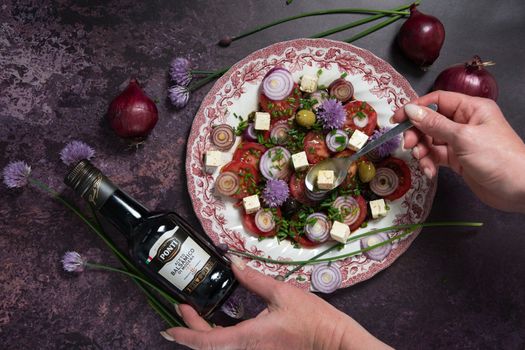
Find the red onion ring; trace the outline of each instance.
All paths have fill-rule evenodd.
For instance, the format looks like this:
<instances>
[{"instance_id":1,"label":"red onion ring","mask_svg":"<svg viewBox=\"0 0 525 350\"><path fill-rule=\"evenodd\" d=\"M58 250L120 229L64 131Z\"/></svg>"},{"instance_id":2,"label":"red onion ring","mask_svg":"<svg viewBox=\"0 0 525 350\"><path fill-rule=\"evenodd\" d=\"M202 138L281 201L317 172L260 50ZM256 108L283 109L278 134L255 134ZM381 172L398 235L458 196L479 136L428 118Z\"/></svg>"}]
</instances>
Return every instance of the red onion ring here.
<instances>
[{"instance_id":1,"label":"red onion ring","mask_svg":"<svg viewBox=\"0 0 525 350\"><path fill-rule=\"evenodd\" d=\"M330 222L328 217L325 214L317 212L309 215L306 219L306 223L307 222L313 219L317 221L313 224L306 224L304 228L305 235L313 242L317 242L322 243L327 241L330 237L331 222Z\"/></svg>"},{"instance_id":2,"label":"red onion ring","mask_svg":"<svg viewBox=\"0 0 525 350\"><path fill-rule=\"evenodd\" d=\"M347 213L344 217L343 221L346 225L351 226L358 218L360 214L360 208L358 203L354 197L348 196L338 196L333 203L333 207L339 210L342 214Z\"/></svg>"},{"instance_id":3,"label":"red onion ring","mask_svg":"<svg viewBox=\"0 0 525 350\"><path fill-rule=\"evenodd\" d=\"M276 146L267 150L262 156L259 163L259 168L263 176L267 179L287 179L291 172L290 165L290 161L291 155L289 151L285 148L280 146Z\"/></svg>"},{"instance_id":4,"label":"red onion ring","mask_svg":"<svg viewBox=\"0 0 525 350\"><path fill-rule=\"evenodd\" d=\"M383 197L392 194L397 188L399 184L399 179L397 175L393 170L389 168L384 167L376 169L376 174L370 183L370 189L376 194Z\"/></svg>"},{"instance_id":5,"label":"red onion ring","mask_svg":"<svg viewBox=\"0 0 525 350\"><path fill-rule=\"evenodd\" d=\"M277 101L285 99L288 95L292 92L294 84L293 78L290 72L283 68L275 68L267 73L265 77L262 82L262 91L266 97L272 100Z\"/></svg>"},{"instance_id":6,"label":"red onion ring","mask_svg":"<svg viewBox=\"0 0 525 350\"><path fill-rule=\"evenodd\" d=\"M257 140L257 132L256 134L254 123L249 123L247 128L244 130L243 135L244 140L252 142L256 142Z\"/></svg>"},{"instance_id":7,"label":"red onion ring","mask_svg":"<svg viewBox=\"0 0 525 350\"><path fill-rule=\"evenodd\" d=\"M217 191L221 194L227 196L231 196L239 191L240 185L240 180L237 174L230 172L222 172L217 178L215 182L215 186Z\"/></svg>"},{"instance_id":8,"label":"red onion ring","mask_svg":"<svg viewBox=\"0 0 525 350\"><path fill-rule=\"evenodd\" d=\"M380 261L387 257L390 252L391 252L392 248L392 244L389 243L370 250L364 252L365 256L372 260ZM388 235L384 231L374 235L363 237L360 242L361 249L365 249L372 246L379 244L389 239Z\"/></svg>"},{"instance_id":9,"label":"red onion ring","mask_svg":"<svg viewBox=\"0 0 525 350\"><path fill-rule=\"evenodd\" d=\"M340 152L346 149L349 139L348 134L342 130L337 129L332 131L327 134L325 139L327 147L333 152ZM339 144L338 140L342 138L344 138L344 142Z\"/></svg>"},{"instance_id":10,"label":"red onion ring","mask_svg":"<svg viewBox=\"0 0 525 350\"><path fill-rule=\"evenodd\" d=\"M275 221L272 212L268 210L264 209L259 209L256 214L255 217L255 223L258 229L263 232L268 232L274 229L275 227Z\"/></svg>"},{"instance_id":11,"label":"red onion ring","mask_svg":"<svg viewBox=\"0 0 525 350\"><path fill-rule=\"evenodd\" d=\"M288 134L290 130L290 126L286 120L284 120L277 122L272 128L270 133L270 137L278 144L284 144L288 138Z\"/></svg>"},{"instance_id":12,"label":"red onion ring","mask_svg":"<svg viewBox=\"0 0 525 350\"><path fill-rule=\"evenodd\" d=\"M352 98L354 91L353 85L347 81L343 77L335 80L330 84L329 89L330 96L332 96L343 103L347 102Z\"/></svg>"},{"instance_id":13,"label":"red onion ring","mask_svg":"<svg viewBox=\"0 0 525 350\"><path fill-rule=\"evenodd\" d=\"M220 150L224 151L228 150L232 147L235 142L235 134L233 128L229 125L225 124L221 124L214 127L211 133L211 140L214 145Z\"/></svg>"},{"instance_id":14,"label":"red onion ring","mask_svg":"<svg viewBox=\"0 0 525 350\"><path fill-rule=\"evenodd\" d=\"M354 125L360 128L364 128L367 126L369 119L367 115L366 114L364 118L359 118L361 117L355 116L353 117L353 121Z\"/></svg>"},{"instance_id":15,"label":"red onion ring","mask_svg":"<svg viewBox=\"0 0 525 350\"><path fill-rule=\"evenodd\" d=\"M314 290L315 291L325 293L331 293L338 289L341 285L342 281L342 275L339 268L337 264L330 264L322 263L314 266L312 270L311 277L311 284Z\"/></svg>"},{"instance_id":16,"label":"red onion ring","mask_svg":"<svg viewBox=\"0 0 525 350\"><path fill-rule=\"evenodd\" d=\"M316 104L312 106L312 108L315 112L319 106L324 102L329 99L329 96L327 92L323 90L317 90L309 95L309 99L314 99L318 102Z\"/></svg>"}]
</instances>

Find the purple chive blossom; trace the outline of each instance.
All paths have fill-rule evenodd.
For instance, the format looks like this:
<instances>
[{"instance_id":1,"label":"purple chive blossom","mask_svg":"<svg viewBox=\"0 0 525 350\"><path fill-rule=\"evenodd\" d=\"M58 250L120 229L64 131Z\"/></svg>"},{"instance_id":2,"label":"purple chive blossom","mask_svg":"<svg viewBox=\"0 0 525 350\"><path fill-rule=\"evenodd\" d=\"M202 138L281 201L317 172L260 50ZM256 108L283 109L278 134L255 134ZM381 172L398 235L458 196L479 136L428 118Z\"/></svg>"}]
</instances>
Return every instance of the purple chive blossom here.
<instances>
[{"instance_id":1,"label":"purple chive blossom","mask_svg":"<svg viewBox=\"0 0 525 350\"><path fill-rule=\"evenodd\" d=\"M400 134L391 139L381 145L375 150L378 155L382 158L388 156L396 150L400 145ZM368 141L372 141L378 138L391 129L387 127L383 127L378 130L374 131L374 132Z\"/></svg>"},{"instance_id":2,"label":"purple chive blossom","mask_svg":"<svg viewBox=\"0 0 525 350\"><path fill-rule=\"evenodd\" d=\"M324 128L328 130L333 129L338 129L342 127L346 119L346 112L341 102L335 99L328 99L321 104L318 109L317 114L318 118L322 123Z\"/></svg>"},{"instance_id":3,"label":"purple chive blossom","mask_svg":"<svg viewBox=\"0 0 525 350\"><path fill-rule=\"evenodd\" d=\"M80 254L74 251L70 251L65 253L62 260L61 261L63 265L64 270L68 272L83 272L85 267L87 263L88 262L84 260Z\"/></svg>"},{"instance_id":4,"label":"purple chive blossom","mask_svg":"<svg viewBox=\"0 0 525 350\"><path fill-rule=\"evenodd\" d=\"M29 180L29 176L31 172L31 168L26 162L22 161L13 161L6 166L3 171L3 180L5 185L9 188L18 188L23 187L27 185Z\"/></svg>"},{"instance_id":5,"label":"purple chive blossom","mask_svg":"<svg viewBox=\"0 0 525 350\"><path fill-rule=\"evenodd\" d=\"M262 193L262 198L266 205L273 207L277 207L282 205L286 200L289 196L289 189L288 185L285 181L278 179L272 179L268 180L264 189Z\"/></svg>"},{"instance_id":6,"label":"purple chive blossom","mask_svg":"<svg viewBox=\"0 0 525 350\"><path fill-rule=\"evenodd\" d=\"M188 86L192 79L192 75L190 69L190 65L191 67L190 61L182 57L178 57L173 60L170 66L170 70L169 71L171 79L178 85L183 86Z\"/></svg>"},{"instance_id":7,"label":"purple chive blossom","mask_svg":"<svg viewBox=\"0 0 525 350\"><path fill-rule=\"evenodd\" d=\"M85 159L89 160L95 156L95 152L94 149L85 143L80 141L71 141L62 149L60 153L60 157L63 163L69 166L77 163Z\"/></svg>"},{"instance_id":8,"label":"purple chive blossom","mask_svg":"<svg viewBox=\"0 0 525 350\"><path fill-rule=\"evenodd\" d=\"M187 88L183 86L176 85L169 88L168 93L169 99L170 97L171 102L176 108L180 109L184 107L185 107L188 102L190 93L188 89Z\"/></svg>"}]
</instances>

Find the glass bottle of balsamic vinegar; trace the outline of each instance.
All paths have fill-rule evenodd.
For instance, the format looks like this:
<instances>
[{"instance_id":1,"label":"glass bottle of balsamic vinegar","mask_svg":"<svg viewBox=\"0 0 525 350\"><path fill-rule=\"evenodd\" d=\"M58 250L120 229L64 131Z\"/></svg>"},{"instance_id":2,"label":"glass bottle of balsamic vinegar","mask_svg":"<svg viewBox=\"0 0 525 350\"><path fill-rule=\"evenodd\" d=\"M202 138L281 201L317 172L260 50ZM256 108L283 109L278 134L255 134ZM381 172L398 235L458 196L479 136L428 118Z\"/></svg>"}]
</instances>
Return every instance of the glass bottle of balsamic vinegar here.
<instances>
[{"instance_id":1,"label":"glass bottle of balsamic vinegar","mask_svg":"<svg viewBox=\"0 0 525 350\"><path fill-rule=\"evenodd\" d=\"M227 260L198 232L176 213L152 213L116 186L86 159L76 165L66 176L64 182L83 198L96 208L99 213L127 237L131 258L138 268L164 288L163 289L181 302L190 304L204 317L211 315L226 299L235 288L237 282Z\"/></svg>"}]
</instances>

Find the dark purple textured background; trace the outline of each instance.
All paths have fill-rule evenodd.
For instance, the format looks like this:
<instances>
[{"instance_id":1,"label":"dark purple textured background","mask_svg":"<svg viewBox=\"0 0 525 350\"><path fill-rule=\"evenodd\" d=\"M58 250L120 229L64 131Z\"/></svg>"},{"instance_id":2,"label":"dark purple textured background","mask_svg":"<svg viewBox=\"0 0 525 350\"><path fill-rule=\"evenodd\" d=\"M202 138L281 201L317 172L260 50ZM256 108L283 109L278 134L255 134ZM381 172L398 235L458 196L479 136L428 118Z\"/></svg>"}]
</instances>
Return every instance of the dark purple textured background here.
<instances>
[{"instance_id":1,"label":"dark purple textured background","mask_svg":"<svg viewBox=\"0 0 525 350\"><path fill-rule=\"evenodd\" d=\"M357 7L389 8L401 5L402 1L296 1L285 7L285 0L263 1L13 1L5 0L0 7L0 166L22 158L32 165L34 175L71 198L75 196L61 184L66 171L57 154L68 141L78 139L91 145L98 151L94 163L124 189L152 209L173 209L197 225L186 190L184 165L186 140L196 109L211 84L194 93L187 108L177 112L166 102L167 67L174 56L188 57L196 68L208 70L230 65L251 52L275 42L310 35L357 18L350 15L336 15L300 20L260 33L224 49L215 45L216 39L288 15L324 8ZM425 229L405 255L371 280L327 296L330 302L353 317L380 338L398 348L415 349L525 349L525 239L522 215L498 212L480 203L456 175L446 170L440 172L437 196L429 220L477 220L485 222L483 229ZM92 260L116 264L104 244L61 205L34 188L10 191L3 184L0 189L0 347L7 349L181 349L158 335L165 326L130 280L115 275L92 271L76 277L62 272L58 261L65 250L77 250ZM439 60L424 74L401 57L393 42L401 21L355 43L390 62L421 94L429 89L437 74L446 66L467 60L474 54L498 62L491 70L501 85L499 102L513 128L524 138L525 126L523 119L525 6L522 1L425 1L420 10L439 16L448 34ZM150 97L159 100L160 121L145 145L133 150L109 131L102 118L109 102L126 84L129 77L137 77ZM330 37L343 40L358 32L354 30Z\"/></svg>"}]
</instances>

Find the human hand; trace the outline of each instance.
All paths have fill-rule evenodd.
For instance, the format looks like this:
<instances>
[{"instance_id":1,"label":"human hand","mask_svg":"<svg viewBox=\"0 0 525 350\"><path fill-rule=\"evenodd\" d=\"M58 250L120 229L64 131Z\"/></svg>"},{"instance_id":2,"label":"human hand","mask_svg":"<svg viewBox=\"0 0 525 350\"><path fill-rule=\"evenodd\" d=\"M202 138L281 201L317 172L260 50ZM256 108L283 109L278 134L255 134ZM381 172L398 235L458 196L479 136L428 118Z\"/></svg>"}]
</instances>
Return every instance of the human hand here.
<instances>
[{"instance_id":1,"label":"human hand","mask_svg":"<svg viewBox=\"0 0 525 350\"><path fill-rule=\"evenodd\" d=\"M489 99L474 97L452 92L436 91L412 101L403 108L397 110L392 120L399 123L408 117L413 123L416 129L406 130L404 138L404 149L412 149L412 154L419 162L420 167L428 178L435 176L439 165L448 166L463 177L470 188L485 203L499 209L525 213L525 145L506 120L496 103ZM438 105L438 112L433 111L425 106L434 103Z\"/></svg>"},{"instance_id":2,"label":"human hand","mask_svg":"<svg viewBox=\"0 0 525 350\"><path fill-rule=\"evenodd\" d=\"M172 328L161 333L165 338L195 349L362 349L383 349L389 347L375 338L354 320L315 295L274 279L245 266L240 258L232 256L233 263L232 268L239 282L248 289L264 298L267 303L267 308L256 317L239 323L230 327L211 327L190 305L179 305L179 311L188 328L180 327Z\"/></svg>"}]
</instances>

